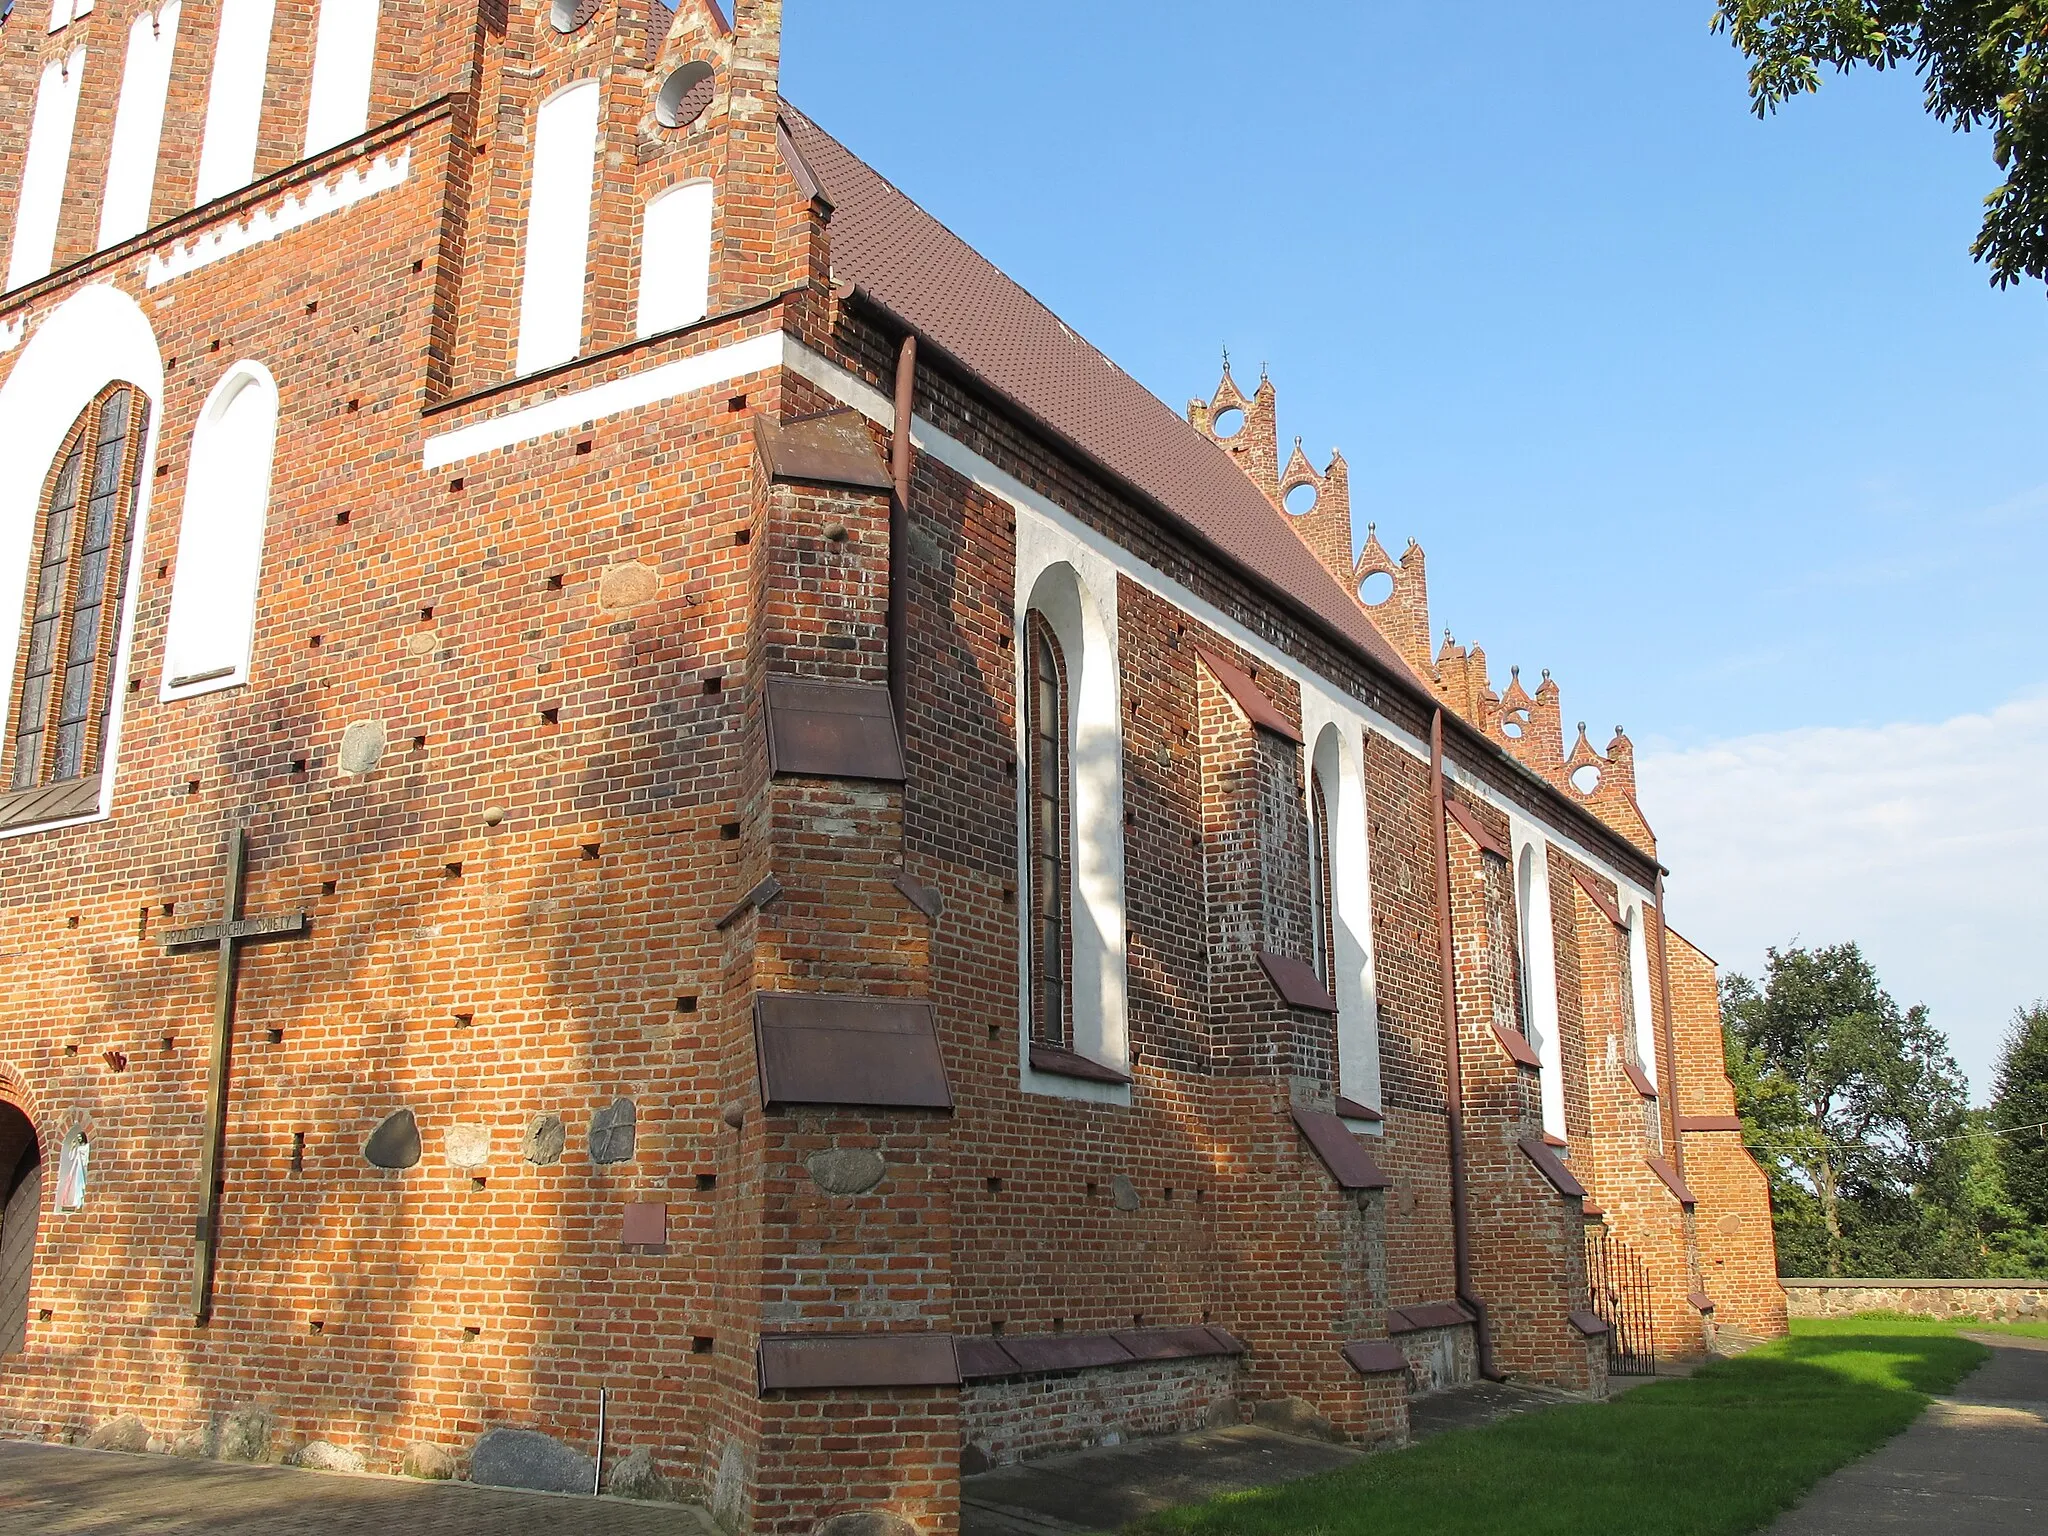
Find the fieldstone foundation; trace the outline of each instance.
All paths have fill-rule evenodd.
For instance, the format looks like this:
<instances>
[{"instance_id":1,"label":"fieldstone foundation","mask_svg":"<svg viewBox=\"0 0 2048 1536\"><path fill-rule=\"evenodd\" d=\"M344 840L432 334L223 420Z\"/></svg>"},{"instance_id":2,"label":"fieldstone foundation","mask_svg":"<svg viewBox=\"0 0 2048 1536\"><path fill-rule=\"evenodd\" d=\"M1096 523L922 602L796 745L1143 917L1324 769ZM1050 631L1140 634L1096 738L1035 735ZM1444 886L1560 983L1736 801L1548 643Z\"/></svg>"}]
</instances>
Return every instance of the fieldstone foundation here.
<instances>
[{"instance_id":1,"label":"fieldstone foundation","mask_svg":"<svg viewBox=\"0 0 2048 1536\"><path fill-rule=\"evenodd\" d=\"M966 1463L981 1468L1093 1446L1114 1445L1131 1439L1185 1432L1217 1422L1239 1422L1234 1401L1239 1359L1227 1356L1091 1369L981 1382L966 1387L961 1394L961 1421Z\"/></svg>"}]
</instances>

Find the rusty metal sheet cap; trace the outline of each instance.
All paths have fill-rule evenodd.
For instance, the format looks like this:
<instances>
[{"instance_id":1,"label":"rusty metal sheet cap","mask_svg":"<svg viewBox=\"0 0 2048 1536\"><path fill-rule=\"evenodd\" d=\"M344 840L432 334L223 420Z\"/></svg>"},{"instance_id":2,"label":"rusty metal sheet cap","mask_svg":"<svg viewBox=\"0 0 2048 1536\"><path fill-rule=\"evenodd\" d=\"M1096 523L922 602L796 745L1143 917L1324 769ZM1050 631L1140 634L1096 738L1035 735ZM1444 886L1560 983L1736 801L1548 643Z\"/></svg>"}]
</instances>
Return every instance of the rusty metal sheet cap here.
<instances>
[{"instance_id":1,"label":"rusty metal sheet cap","mask_svg":"<svg viewBox=\"0 0 2048 1536\"><path fill-rule=\"evenodd\" d=\"M1696 1204L1696 1197L1671 1163L1659 1157L1646 1157L1647 1164L1675 1198L1684 1206L1691 1207Z\"/></svg>"},{"instance_id":2,"label":"rusty metal sheet cap","mask_svg":"<svg viewBox=\"0 0 2048 1536\"><path fill-rule=\"evenodd\" d=\"M1561 1195L1583 1197L1588 1193L1582 1184L1551 1148L1537 1136L1524 1136L1518 1142L1518 1147Z\"/></svg>"},{"instance_id":3,"label":"rusty metal sheet cap","mask_svg":"<svg viewBox=\"0 0 2048 1536\"><path fill-rule=\"evenodd\" d=\"M1467 1325L1475 1320L1473 1314L1459 1302L1424 1304L1388 1309L1387 1327L1390 1334L1421 1331L1426 1329Z\"/></svg>"},{"instance_id":4,"label":"rusty metal sheet cap","mask_svg":"<svg viewBox=\"0 0 2048 1536\"><path fill-rule=\"evenodd\" d=\"M755 429L774 479L884 491L893 489L893 478L869 434L865 418L848 407L813 416L783 422L764 415L756 418Z\"/></svg>"},{"instance_id":5,"label":"rusty metal sheet cap","mask_svg":"<svg viewBox=\"0 0 2048 1536\"><path fill-rule=\"evenodd\" d=\"M1136 1360L1147 1361L1187 1358L1213 1357L1237 1352L1222 1346L1206 1327L1195 1326L1178 1328L1166 1327L1116 1331L1110 1336Z\"/></svg>"},{"instance_id":6,"label":"rusty metal sheet cap","mask_svg":"<svg viewBox=\"0 0 2048 1536\"><path fill-rule=\"evenodd\" d=\"M1283 1000L1290 1006L1334 1015L1340 1010L1334 997L1308 964L1298 959L1261 948L1256 954L1259 962Z\"/></svg>"},{"instance_id":7,"label":"rusty metal sheet cap","mask_svg":"<svg viewBox=\"0 0 2048 1536\"><path fill-rule=\"evenodd\" d=\"M1299 744L1303 739L1300 732L1246 670L1206 647L1196 646L1196 653L1255 726L1269 730Z\"/></svg>"},{"instance_id":8,"label":"rusty metal sheet cap","mask_svg":"<svg viewBox=\"0 0 2048 1536\"><path fill-rule=\"evenodd\" d=\"M1342 1348L1343 1359L1361 1374L1381 1374L1405 1371L1409 1367L1406 1358L1399 1346L1387 1340L1370 1340L1346 1343Z\"/></svg>"},{"instance_id":9,"label":"rusty metal sheet cap","mask_svg":"<svg viewBox=\"0 0 2048 1536\"><path fill-rule=\"evenodd\" d=\"M1296 1107L1292 1113L1296 1125L1340 1187L1347 1190L1388 1189L1392 1181L1379 1167L1349 1127L1335 1114Z\"/></svg>"},{"instance_id":10,"label":"rusty metal sheet cap","mask_svg":"<svg viewBox=\"0 0 2048 1536\"><path fill-rule=\"evenodd\" d=\"M1004 1348L1025 1372L1046 1372L1132 1363L1133 1356L1113 1336L1106 1334L1046 1335L1004 1340Z\"/></svg>"},{"instance_id":11,"label":"rusty metal sheet cap","mask_svg":"<svg viewBox=\"0 0 2048 1536\"><path fill-rule=\"evenodd\" d=\"M955 1385L961 1381L952 1334L928 1332L912 1334L863 1334L763 1337L756 1348L760 1387L764 1391L872 1387L915 1387Z\"/></svg>"},{"instance_id":12,"label":"rusty metal sheet cap","mask_svg":"<svg viewBox=\"0 0 2048 1536\"><path fill-rule=\"evenodd\" d=\"M839 994L762 993L756 996L756 1044L762 1098L770 1108L806 1104L950 1110L953 1106L936 1032L934 1012L930 1002Z\"/></svg>"},{"instance_id":13,"label":"rusty metal sheet cap","mask_svg":"<svg viewBox=\"0 0 2048 1536\"><path fill-rule=\"evenodd\" d=\"M832 683L785 677L770 677L765 691L771 769L774 773L806 777L867 779L900 783L905 777L905 765L889 691L884 684Z\"/></svg>"}]
</instances>

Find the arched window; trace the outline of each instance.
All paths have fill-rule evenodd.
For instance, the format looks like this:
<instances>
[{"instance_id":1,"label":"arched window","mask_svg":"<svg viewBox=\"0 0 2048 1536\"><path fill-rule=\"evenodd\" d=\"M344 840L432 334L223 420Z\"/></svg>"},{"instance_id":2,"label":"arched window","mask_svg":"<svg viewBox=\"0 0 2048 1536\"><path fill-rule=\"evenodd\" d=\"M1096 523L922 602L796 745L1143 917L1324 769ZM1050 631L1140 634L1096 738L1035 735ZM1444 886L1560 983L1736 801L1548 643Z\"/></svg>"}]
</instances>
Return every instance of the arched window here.
<instances>
[{"instance_id":1,"label":"arched window","mask_svg":"<svg viewBox=\"0 0 2048 1536\"><path fill-rule=\"evenodd\" d=\"M130 28L101 213L98 242L103 250L149 228L171 66L181 14L181 0L171 0L158 11L138 14Z\"/></svg>"},{"instance_id":2,"label":"arched window","mask_svg":"<svg viewBox=\"0 0 2048 1536\"><path fill-rule=\"evenodd\" d=\"M7 286L14 289L47 275L52 270L86 54L80 47L66 57L51 60L42 68L18 190Z\"/></svg>"},{"instance_id":3,"label":"arched window","mask_svg":"<svg viewBox=\"0 0 2048 1536\"><path fill-rule=\"evenodd\" d=\"M583 80L568 87L541 105L536 124L524 257L516 368L522 376L574 359L582 348L584 292L597 151L600 90L596 80Z\"/></svg>"},{"instance_id":4,"label":"arched window","mask_svg":"<svg viewBox=\"0 0 2048 1536\"><path fill-rule=\"evenodd\" d=\"M714 195L710 182L691 182L666 189L648 202L644 211L639 279L637 334L644 338L692 324L708 314Z\"/></svg>"},{"instance_id":5,"label":"arched window","mask_svg":"<svg viewBox=\"0 0 2048 1536\"><path fill-rule=\"evenodd\" d=\"M73 425L50 472L32 542L35 564L29 587L6 750L8 788L21 793L71 781L98 780L126 576L130 561L139 463L146 425L146 403L139 389L121 383L102 392Z\"/></svg>"},{"instance_id":6,"label":"arched window","mask_svg":"<svg viewBox=\"0 0 2048 1536\"><path fill-rule=\"evenodd\" d=\"M1334 990L1334 940L1331 859L1332 844L1329 800L1320 766L1312 763L1310 770L1310 815L1309 836L1311 921L1314 972L1325 987Z\"/></svg>"},{"instance_id":7,"label":"arched window","mask_svg":"<svg viewBox=\"0 0 2048 1536\"><path fill-rule=\"evenodd\" d=\"M379 0L320 0L304 154L311 157L361 134L367 127L373 80L379 18Z\"/></svg>"},{"instance_id":8,"label":"arched window","mask_svg":"<svg viewBox=\"0 0 2048 1536\"><path fill-rule=\"evenodd\" d=\"M1064 659L1049 622L1039 613L1029 615L1027 739L1030 745L1027 780L1031 928L1029 947L1032 1039L1061 1050L1070 1049L1071 1016L1069 904L1072 832L1069 699Z\"/></svg>"},{"instance_id":9,"label":"arched window","mask_svg":"<svg viewBox=\"0 0 2048 1536\"><path fill-rule=\"evenodd\" d=\"M268 58L275 0L222 0L197 178L196 203L204 204L246 186L254 177L260 121L266 94Z\"/></svg>"},{"instance_id":10,"label":"arched window","mask_svg":"<svg viewBox=\"0 0 2048 1536\"><path fill-rule=\"evenodd\" d=\"M210 396L195 430L184 498L161 693L165 699L239 685L247 680L253 641L278 410L276 387L267 369L247 361L235 364Z\"/></svg>"}]
</instances>

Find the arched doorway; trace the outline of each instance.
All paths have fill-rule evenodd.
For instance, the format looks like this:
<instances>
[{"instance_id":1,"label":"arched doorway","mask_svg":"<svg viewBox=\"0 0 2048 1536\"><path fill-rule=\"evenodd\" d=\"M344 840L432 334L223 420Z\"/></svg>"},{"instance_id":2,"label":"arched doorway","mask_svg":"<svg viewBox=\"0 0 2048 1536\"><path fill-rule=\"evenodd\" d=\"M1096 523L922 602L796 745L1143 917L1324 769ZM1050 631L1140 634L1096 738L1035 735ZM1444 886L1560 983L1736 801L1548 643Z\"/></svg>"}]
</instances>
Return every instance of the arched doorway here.
<instances>
[{"instance_id":1,"label":"arched doorway","mask_svg":"<svg viewBox=\"0 0 2048 1536\"><path fill-rule=\"evenodd\" d=\"M0 1209L0 1358L20 1353L25 1345L30 1283L41 1201L42 1173L38 1141L32 1123L17 1107L0 1099L0 1192L4 1192L4 1209Z\"/></svg>"}]
</instances>

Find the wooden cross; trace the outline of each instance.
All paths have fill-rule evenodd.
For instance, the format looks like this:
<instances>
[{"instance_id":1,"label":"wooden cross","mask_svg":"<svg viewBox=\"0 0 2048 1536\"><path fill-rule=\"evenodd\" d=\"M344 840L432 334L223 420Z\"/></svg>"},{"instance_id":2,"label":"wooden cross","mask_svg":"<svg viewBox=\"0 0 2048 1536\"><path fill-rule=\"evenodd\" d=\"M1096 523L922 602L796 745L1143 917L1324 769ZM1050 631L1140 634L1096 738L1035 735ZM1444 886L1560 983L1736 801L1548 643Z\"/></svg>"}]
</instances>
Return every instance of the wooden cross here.
<instances>
[{"instance_id":1,"label":"wooden cross","mask_svg":"<svg viewBox=\"0 0 2048 1536\"><path fill-rule=\"evenodd\" d=\"M200 1170L200 1213L195 1226L195 1261L192 1306L193 1321L204 1324L210 1315L222 1190L219 1168L224 1145L228 1082L240 949L244 943L271 938L304 936L308 923L304 912L246 919L242 914L247 860L247 830L237 827L230 832L222 918L216 921L166 933L163 943L170 952L212 946L218 951L214 1000L214 1028L207 1102L207 1125Z\"/></svg>"}]
</instances>

